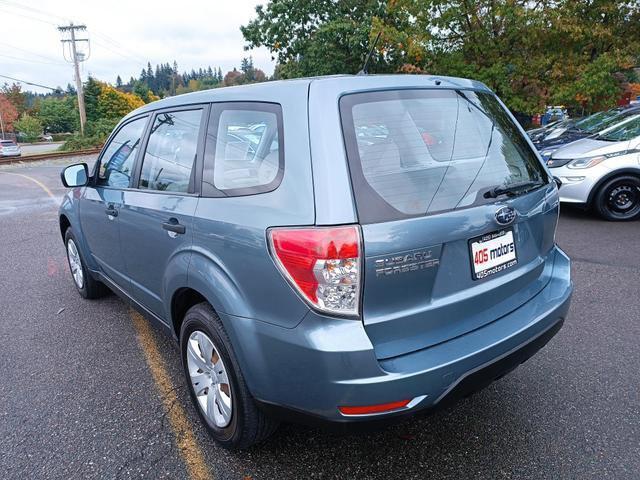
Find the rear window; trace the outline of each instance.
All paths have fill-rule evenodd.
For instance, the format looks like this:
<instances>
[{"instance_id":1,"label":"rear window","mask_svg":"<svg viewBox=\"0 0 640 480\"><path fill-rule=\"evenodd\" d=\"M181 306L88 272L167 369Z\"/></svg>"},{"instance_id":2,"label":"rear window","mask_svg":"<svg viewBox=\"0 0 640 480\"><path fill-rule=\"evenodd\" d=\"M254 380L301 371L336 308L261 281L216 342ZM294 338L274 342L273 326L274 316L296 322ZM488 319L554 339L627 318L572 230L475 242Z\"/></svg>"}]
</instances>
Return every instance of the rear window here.
<instances>
[{"instance_id":1,"label":"rear window","mask_svg":"<svg viewBox=\"0 0 640 480\"><path fill-rule=\"evenodd\" d=\"M0 145L5 146L13 146L15 145L13 141L0 141Z\"/></svg>"},{"instance_id":2,"label":"rear window","mask_svg":"<svg viewBox=\"0 0 640 480\"><path fill-rule=\"evenodd\" d=\"M361 223L372 223L426 215L460 209L495 200L485 198L483 194L495 187L524 182L548 182L548 176L535 154L493 94L464 90L402 90L398 91L370 92L343 96L340 101L344 137L358 212Z\"/></svg>"}]
</instances>

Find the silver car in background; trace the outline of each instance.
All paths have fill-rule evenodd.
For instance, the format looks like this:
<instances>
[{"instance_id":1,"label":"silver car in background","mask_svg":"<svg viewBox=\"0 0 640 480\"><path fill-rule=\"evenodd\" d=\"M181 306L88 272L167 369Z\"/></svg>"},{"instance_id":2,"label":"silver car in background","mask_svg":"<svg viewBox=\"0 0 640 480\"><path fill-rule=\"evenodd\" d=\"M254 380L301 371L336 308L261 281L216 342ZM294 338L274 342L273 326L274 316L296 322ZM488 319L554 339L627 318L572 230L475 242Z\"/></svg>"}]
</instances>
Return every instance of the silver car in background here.
<instances>
[{"instance_id":1,"label":"silver car in background","mask_svg":"<svg viewBox=\"0 0 640 480\"><path fill-rule=\"evenodd\" d=\"M588 208L593 208L599 215L608 220L615 221L631 220L640 217L640 114L630 117L592 137L582 139L569 144L553 153L547 164L554 176L561 181L560 196L561 202L569 203Z\"/></svg>"},{"instance_id":2,"label":"silver car in background","mask_svg":"<svg viewBox=\"0 0 640 480\"><path fill-rule=\"evenodd\" d=\"M21 156L21 150L19 146L15 142L11 140L0 140L0 157Z\"/></svg>"}]
</instances>

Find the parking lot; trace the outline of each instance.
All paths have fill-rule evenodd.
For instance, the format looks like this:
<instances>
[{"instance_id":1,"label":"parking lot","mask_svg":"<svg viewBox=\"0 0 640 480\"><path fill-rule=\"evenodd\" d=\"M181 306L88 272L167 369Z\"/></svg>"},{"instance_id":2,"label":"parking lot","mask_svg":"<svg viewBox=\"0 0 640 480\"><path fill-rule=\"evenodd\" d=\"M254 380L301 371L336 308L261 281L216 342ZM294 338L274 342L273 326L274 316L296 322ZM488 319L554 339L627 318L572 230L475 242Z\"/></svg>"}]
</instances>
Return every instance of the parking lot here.
<instances>
[{"instance_id":1,"label":"parking lot","mask_svg":"<svg viewBox=\"0 0 640 480\"><path fill-rule=\"evenodd\" d=\"M606 223L587 213L563 208L556 240L572 258L575 289L570 315L563 329L541 352L507 376L453 408L372 433L340 436L301 426L285 425L266 443L247 451L232 454L214 445L200 425L183 382L178 347L113 295L97 301L83 301L75 291L67 266L56 213L64 188L60 185L59 172L70 159L0 166L0 427L0 478L211 478L222 479L319 478L441 478L638 479L640 473L640 223Z\"/></svg>"}]
</instances>

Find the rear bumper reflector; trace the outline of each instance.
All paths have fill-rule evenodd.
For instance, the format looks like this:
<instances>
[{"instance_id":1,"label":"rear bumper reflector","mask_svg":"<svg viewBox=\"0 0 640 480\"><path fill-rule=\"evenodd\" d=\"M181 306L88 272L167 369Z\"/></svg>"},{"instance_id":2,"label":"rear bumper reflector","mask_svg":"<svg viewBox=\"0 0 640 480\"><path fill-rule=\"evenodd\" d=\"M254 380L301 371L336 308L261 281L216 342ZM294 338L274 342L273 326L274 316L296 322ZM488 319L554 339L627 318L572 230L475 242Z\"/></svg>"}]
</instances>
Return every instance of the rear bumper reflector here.
<instances>
[{"instance_id":1,"label":"rear bumper reflector","mask_svg":"<svg viewBox=\"0 0 640 480\"><path fill-rule=\"evenodd\" d=\"M339 406L338 409L342 415L346 416L375 415L395 412L396 411L404 410L413 407L422 401L427 395L422 395L413 399L403 400L380 404L363 406Z\"/></svg>"}]
</instances>

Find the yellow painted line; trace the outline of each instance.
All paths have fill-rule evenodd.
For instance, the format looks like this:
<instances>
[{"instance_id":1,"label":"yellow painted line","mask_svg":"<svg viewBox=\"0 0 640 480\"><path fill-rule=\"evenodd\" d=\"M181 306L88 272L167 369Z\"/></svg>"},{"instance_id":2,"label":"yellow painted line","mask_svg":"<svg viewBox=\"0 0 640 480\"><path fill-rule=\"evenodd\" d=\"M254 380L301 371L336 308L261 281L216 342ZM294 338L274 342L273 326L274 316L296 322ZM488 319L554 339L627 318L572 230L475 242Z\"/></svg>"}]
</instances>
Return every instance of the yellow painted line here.
<instances>
[{"instance_id":1,"label":"yellow painted line","mask_svg":"<svg viewBox=\"0 0 640 480\"><path fill-rule=\"evenodd\" d=\"M154 337L151 326L139 313L131 310L130 315L137 333L137 338L145 356L146 361L159 392L168 418L175 437L180 454L184 461L188 472L189 478L193 480L207 480L213 478L194 435L185 410L176 395L175 390L165 366L164 361Z\"/></svg>"},{"instance_id":2,"label":"yellow painted line","mask_svg":"<svg viewBox=\"0 0 640 480\"><path fill-rule=\"evenodd\" d=\"M8 172L0 171L0 173L17 176L27 179L39 186L49 197L55 200L57 200L55 196L48 187L38 180L30 176L23 174Z\"/></svg>"}]
</instances>

